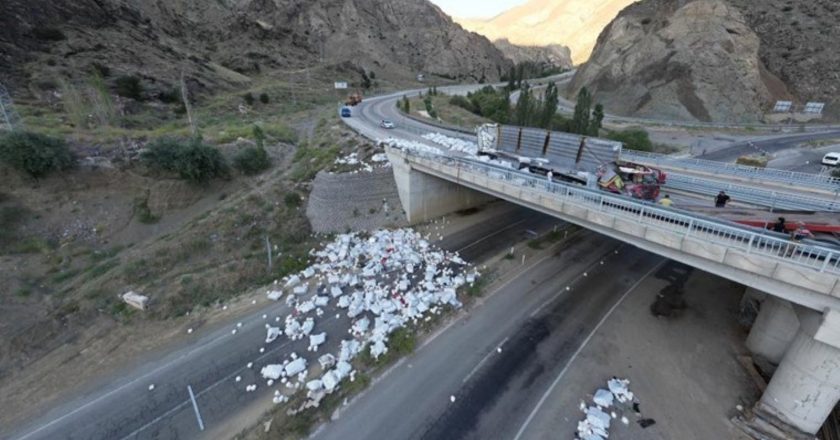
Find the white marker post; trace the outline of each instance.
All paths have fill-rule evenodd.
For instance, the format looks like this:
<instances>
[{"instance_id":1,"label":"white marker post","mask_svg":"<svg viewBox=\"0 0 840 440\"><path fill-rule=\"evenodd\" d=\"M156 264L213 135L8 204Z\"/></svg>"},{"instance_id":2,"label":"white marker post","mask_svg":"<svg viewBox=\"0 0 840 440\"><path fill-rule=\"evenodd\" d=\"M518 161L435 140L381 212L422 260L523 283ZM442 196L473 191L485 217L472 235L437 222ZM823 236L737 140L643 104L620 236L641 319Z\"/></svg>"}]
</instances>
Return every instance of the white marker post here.
<instances>
[{"instance_id":1,"label":"white marker post","mask_svg":"<svg viewBox=\"0 0 840 440\"><path fill-rule=\"evenodd\" d=\"M198 424L201 431L204 431L204 424L202 419L200 413L195 397L190 385L188 385L188 390L193 406L197 419Z\"/></svg>"}]
</instances>

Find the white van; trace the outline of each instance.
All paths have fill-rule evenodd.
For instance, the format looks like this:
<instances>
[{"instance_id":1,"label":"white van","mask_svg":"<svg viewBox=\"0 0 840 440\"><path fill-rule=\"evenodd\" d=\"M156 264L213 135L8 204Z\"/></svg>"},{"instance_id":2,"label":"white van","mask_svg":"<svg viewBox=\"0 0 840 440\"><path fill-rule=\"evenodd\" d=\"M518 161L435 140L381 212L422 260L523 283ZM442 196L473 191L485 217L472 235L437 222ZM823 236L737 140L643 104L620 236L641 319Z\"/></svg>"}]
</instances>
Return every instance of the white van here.
<instances>
[{"instance_id":1,"label":"white van","mask_svg":"<svg viewBox=\"0 0 840 440\"><path fill-rule=\"evenodd\" d=\"M827 154L823 158L821 162L823 165L830 166L840 166L840 152L832 152Z\"/></svg>"}]
</instances>

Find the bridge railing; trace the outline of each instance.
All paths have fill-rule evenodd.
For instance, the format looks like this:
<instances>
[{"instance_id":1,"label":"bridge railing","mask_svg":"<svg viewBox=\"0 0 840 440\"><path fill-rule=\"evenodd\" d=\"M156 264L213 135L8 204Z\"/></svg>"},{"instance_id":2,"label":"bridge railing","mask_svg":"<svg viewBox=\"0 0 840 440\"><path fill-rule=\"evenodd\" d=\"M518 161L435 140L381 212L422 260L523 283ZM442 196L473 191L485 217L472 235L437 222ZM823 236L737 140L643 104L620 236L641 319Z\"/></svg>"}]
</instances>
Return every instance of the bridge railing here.
<instances>
[{"instance_id":1,"label":"bridge railing","mask_svg":"<svg viewBox=\"0 0 840 440\"><path fill-rule=\"evenodd\" d=\"M762 179L768 181L778 182L778 184L804 186L834 192L840 192L840 178L823 175L767 168L754 167L694 158L677 158L667 155L645 152L625 150L622 154L624 160L663 166L672 166L719 175L726 175L748 179Z\"/></svg>"},{"instance_id":2,"label":"bridge railing","mask_svg":"<svg viewBox=\"0 0 840 440\"><path fill-rule=\"evenodd\" d=\"M494 164L459 157L443 156L403 150L416 158L456 167L456 175L461 176L465 173L475 173L549 195L588 209L606 213L651 228L682 236L741 250L749 254L754 254L809 268L819 272L826 272L840 275L840 250L808 243L782 239L769 235L764 230L735 224L730 222L675 209L661 207L647 202L620 196L589 188L558 182L549 182L546 177L536 177L531 174Z\"/></svg>"},{"instance_id":3,"label":"bridge railing","mask_svg":"<svg viewBox=\"0 0 840 440\"><path fill-rule=\"evenodd\" d=\"M801 210L808 210L820 212L840 212L840 200L831 200L822 198L739 185L731 182L714 181L678 173L669 173L666 182L666 187L669 188L714 196L721 190L725 191L736 201L778 209Z\"/></svg>"}]
</instances>

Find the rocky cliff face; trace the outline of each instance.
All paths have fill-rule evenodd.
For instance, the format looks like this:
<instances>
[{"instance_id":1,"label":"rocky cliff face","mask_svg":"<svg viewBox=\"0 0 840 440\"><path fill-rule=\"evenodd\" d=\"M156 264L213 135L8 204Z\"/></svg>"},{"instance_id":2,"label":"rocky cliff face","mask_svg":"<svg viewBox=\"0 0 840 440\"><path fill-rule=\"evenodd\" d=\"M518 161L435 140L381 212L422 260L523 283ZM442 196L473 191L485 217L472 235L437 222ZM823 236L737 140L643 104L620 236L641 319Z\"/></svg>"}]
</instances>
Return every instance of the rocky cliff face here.
<instances>
[{"instance_id":1,"label":"rocky cliff face","mask_svg":"<svg viewBox=\"0 0 840 440\"><path fill-rule=\"evenodd\" d=\"M516 45L525 46L546 46L558 44L569 47L575 64L583 63L588 59L600 32L622 9L637 0L530 0L495 17L488 20L455 19L465 28L486 36L494 41L505 39Z\"/></svg>"},{"instance_id":2,"label":"rocky cliff face","mask_svg":"<svg viewBox=\"0 0 840 440\"><path fill-rule=\"evenodd\" d=\"M380 72L395 68L409 74L419 71L454 78L494 80L510 64L487 39L465 31L436 7L424 0L240 0L190 1L82 0L64 1L42 0L4 0L0 9L0 75L20 85L50 77L89 72L94 62L120 73L138 73L148 81L172 83L183 69L191 79L204 86L222 85L243 81L260 72L278 69L293 69L312 65L322 58L329 64L349 63L357 67Z\"/></svg>"},{"instance_id":3,"label":"rocky cliff face","mask_svg":"<svg viewBox=\"0 0 840 440\"><path fill-rule=\"evenodd\" d=\"M529 62L542 65L547 65L569 69L573 67L570 49L568 47L560 45L534 46L525 46L515 45L511 43L506 39L503 39L494 41L495 46L509 59L515 63L520 63Z\"/></svg>"},{"instance_id":4,"label":"rocky cliff face","mask_svg":"<svg viewBox=\"0 0 840 440\"><path fill-rule=\"evenodd\" d=\"M756 33L760 40L759 55L765 66L785 83L799 102L820 101L827 103L826 116L834 120L840 119L840 50L837 46L840 36L840 2L835 0L790 1L786 0L728 0L728 2L739 9L745 17L748 24Z\"/></svg>"},{"instance_id":5,"label":"rocky cliff face","mask_svg":"<svg viewBox=\"0 0 840 440\"><path fill-rule=\"evenodd\" d=\"M574 95L584 86L588 87L609 112L634 116L667 118L676 120L745 122L758 120L773 100L790 96L784 84L766 69L759 55L761 40L749 25L741 11L723 0L645 0L627 8L604 30L588 63L578 71L570 87L570 95Z\"/></svg>"}]
</instances>

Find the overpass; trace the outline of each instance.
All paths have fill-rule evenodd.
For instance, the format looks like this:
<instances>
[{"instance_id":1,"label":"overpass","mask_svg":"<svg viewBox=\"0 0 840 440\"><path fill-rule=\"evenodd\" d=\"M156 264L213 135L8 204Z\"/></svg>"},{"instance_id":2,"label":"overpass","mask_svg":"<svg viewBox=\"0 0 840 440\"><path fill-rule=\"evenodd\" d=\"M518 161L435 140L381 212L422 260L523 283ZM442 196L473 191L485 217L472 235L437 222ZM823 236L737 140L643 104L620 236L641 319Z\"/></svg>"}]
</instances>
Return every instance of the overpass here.
<instances>
[{"instance_id":1,"label":"overpass","mask_svg":"<svg viewBox=\"0 0 840 440\"><path fill-rule=\"evenodd\" d=\"M840 250L806 243L795 243L769 235L763 231L688 212L656 206L648 203L578 186L555 182L513 169L468 158L438 155L387 146L386 151L392 164L400 198L410 223L417 223L482 203L490 198L500 198L556 217L745 285L773 298L762 310L747 344L756 353L782 353L779 367L756 409L762 417L806 433L815 433L840 399Z\"/></svg>"}]
</instances>

